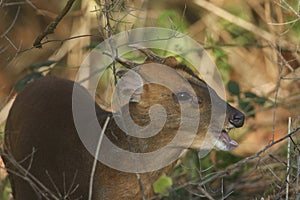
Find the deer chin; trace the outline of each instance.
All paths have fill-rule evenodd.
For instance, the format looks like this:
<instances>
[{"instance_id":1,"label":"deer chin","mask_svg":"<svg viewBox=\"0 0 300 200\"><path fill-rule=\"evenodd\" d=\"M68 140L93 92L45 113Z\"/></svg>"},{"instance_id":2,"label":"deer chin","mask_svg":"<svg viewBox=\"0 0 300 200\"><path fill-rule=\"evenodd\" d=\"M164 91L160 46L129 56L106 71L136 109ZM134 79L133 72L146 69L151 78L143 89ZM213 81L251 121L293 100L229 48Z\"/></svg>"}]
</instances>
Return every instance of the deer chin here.
<instances>
[{"instance_id":1,"label":"deer chin","mask_svg":"<svg viewBox=\"0 0 300 200\"><path fill-rule=\"evenodd\" d=\"M215 148L219 150L226 151L230 151L234 149L238 146L238 144L235 140L231 139L228 133L234 127L228 127L224 129L223 129L219 135L219 137L216 143L215 144Z\"/></svg>"}]
</instances>

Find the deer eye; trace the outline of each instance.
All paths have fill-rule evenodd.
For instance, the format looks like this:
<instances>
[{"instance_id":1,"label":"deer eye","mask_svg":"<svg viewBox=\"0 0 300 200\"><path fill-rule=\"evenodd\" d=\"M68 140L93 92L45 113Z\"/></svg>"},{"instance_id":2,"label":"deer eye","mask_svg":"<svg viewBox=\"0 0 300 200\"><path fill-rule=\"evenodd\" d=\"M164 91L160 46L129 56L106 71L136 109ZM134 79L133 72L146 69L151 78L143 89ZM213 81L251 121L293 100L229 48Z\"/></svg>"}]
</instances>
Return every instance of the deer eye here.
<instances>
[{"instance_id":1,"label":"deer eye","mask_svg":"<svg viewBox=\"0 0 300 200\"><path fill-rule=\"evenodd\" d=\"M192 97L189 93L185 92L179 92L175 94L175 96L178 102L179 101L185 101L193 99L192 98Z\"/></svg>"}]
</instances>

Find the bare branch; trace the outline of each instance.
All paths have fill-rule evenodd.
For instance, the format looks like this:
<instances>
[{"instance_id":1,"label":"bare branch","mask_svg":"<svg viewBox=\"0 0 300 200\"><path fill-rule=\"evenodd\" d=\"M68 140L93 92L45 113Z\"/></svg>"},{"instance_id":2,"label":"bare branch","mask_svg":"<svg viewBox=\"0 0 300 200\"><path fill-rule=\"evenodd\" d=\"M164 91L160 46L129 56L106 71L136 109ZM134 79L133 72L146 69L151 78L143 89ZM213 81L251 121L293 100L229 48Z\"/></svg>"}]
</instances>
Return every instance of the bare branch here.
<instances>
[{"instance_id":1,"label":"bare branch","mask_svg":"<svg viewBox=\"0 0 300 200\"><path fill-rule=\"evenodd\" d=\"M100 151L101 144L108 124L110 120L110 119L109 115L106 119L105 123L104 123L102 131L101 131L97 146L94 158L94 161L90 177L89 190L89 195L88 199L91 200L92 200L93 183L94 179L95 172L98 160L98 158Z\"/></svg>"},{"instance_id":2,"label":"bare branch","mask_svg":"<svg viewBox=\"0 0 300 200\"><path fill-rule=\"evenodd\" d=\"M300 126L298 127L289 133L279 139L274 141L267 145L261 150L257 152L257 153L242 160L232 165L225 170L220 171L218 172L214 175L207 179L200 182L199 185L201 186L206 184L218 178L225 177L223 176L229 175L236 169L244 165L250 161L255 159L256 158L260 157L263 153L275 145L281 142L290 137L296 133L300 130Z\"/></svg>"},{"instance_id":3,"label":"bare branch","mask_svg":"<svg viewBox=\"0 0 300 200\"><path fill-rule=\"evenodd\" d=\"M68 0L67 4L66 5L62 11L53 22L50 23L46 28L36 39L33 45L36 48L42 48L42 46L41 41L48 35L54 33L54 31L56 28L56 27L66 14L68 13L72 6L75 1L76 0Z\"/></svg>"},{"instance_id":4,"label":"bare branch","mask_svg":"<svg viewBox=\"0 0 300 200\"><path fill-rule=\"evenodd\" d=\"M113 56L110 52L106 51L104 51L103 54L106 55L110 56L111 57L115 60L122 65L127 68L134 68L134 67L139 65L139 63L133 62L125 59L121 57L113 57Z\"/></svg>"},{"instance_id":5,"label":"bare branch","mask_svg":"<svg viewBox=\"0 0 300 200\"><path fill-rule=\"evenodd\" d=\"M9 27L8 27L4 33L0 35L1 38L5 36L5 34L6 36L8 32L12 29L15 24L20 12L21 7L19 6L18 5L17 11L13 20Z\"/></svg>"},{"instance_id":6,"label":"bare branch","mask_svg":"<svg viewBox=\"0 0 300 200\"><path fill-rule=\"evenodd\" d=\"M158 63L162 63L165 59L157 55L153 52L147 48L139 45L137 44L131 44L133 45L129 45L129 47L132 47L138 50L142 53L147 56L147 60L150 61L152 61Z\"/></svg>"}]
</instances>

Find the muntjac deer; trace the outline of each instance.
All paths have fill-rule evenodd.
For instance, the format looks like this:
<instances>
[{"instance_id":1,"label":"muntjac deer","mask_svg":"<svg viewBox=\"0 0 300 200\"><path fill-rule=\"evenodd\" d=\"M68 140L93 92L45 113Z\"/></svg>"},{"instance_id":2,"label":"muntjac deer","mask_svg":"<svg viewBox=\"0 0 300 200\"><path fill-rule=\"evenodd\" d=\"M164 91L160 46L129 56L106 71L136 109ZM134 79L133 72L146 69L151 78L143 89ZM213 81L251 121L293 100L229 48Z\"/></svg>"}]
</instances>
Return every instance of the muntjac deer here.
<instances>
[{"instance_id":1,"label":"muntjac deer","mask_svg":"<svg viewBox=\"0 0 300 200\"><path fill-rule=\"evenodd\" d=\"M122 172L107 166L98 161L95 168L93 181L90 185L93 164L95 159L84 146L77 133L72 113L72 94L74 82L51 76L47 76L36 80L19 93L11 109L6 123L4 151L3 159L9 174L14 199L19 200L52 199L81 199L85 200L89 197L94 200L131 199L147 199L153 195L152 183L163 173L168 173L172 168L172 164L154 172L141 173L137 179L137 174ZM149 110L153 105L159 104L164 107L166 115L166 122L158 134L149 138L136 138L126 134L116 123L114 119L110 120L104 134L115 144L123 149L141 153L151 152L165 145L171 141L181 123L180 118L180 103L184 103L189 114L189 109L195 110L201 114L194 140L189 148L199 149L212 120L212 127L218 119L211 119L212 114L212 97L219 104L226 105L226 118L223 129L215 132L209 132L212 144L219 150L230 150L236 147L237 143L229 137L227 131L243 126L245 116L239 111L223 101L204 81L197 76L185 65L177 61L174 57L158 58L144 49L145 53L148 57L146 62L138 67L135 71L141 78L123 82L121 92L131 88L135 81L141 81L142 88L128 97L129 113L124 112L138 125L144 126L150 123ZM79 98L95 104L97 118L101 126L112 113L101 109L94 101L88 92L82 86ZM149 83L156 74L159 79L169 79L177 90L173 91L158 84ZM171 68L173 72L158 69L155 63L162 64ZM183 80L187 80L193 91L182 87ZM186 123L193 123L196 119L187 115ZM131 64L119 58L118 62L126 66ZM85 134L90 134L88 129Z\"/></svg>"}]
</instances>

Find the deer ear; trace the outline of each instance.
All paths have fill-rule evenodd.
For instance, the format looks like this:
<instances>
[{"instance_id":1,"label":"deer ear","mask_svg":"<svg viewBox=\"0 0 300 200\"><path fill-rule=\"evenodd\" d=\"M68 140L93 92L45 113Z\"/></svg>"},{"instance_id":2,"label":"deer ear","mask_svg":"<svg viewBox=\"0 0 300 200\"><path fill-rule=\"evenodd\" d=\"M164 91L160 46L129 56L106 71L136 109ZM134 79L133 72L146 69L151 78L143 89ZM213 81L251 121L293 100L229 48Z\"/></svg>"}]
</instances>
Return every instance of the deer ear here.
<instances>
[{"instance_id":1,"label":"deer ear","mask_svg":"<svg viewBox=\"0 0 300 200\"><path fill-rule=\"evenodd\" d=\"M141 98L141 94L143 93L143 85L144 83L142 78L138 73L133 70L127 69L121 69L117 71L116 75L120 78L117 83L117 87L116 87L118 94L120 102L122 106L129 102L139 102Z\"/></svg>"}]
</instances>

